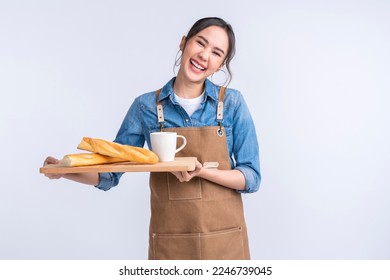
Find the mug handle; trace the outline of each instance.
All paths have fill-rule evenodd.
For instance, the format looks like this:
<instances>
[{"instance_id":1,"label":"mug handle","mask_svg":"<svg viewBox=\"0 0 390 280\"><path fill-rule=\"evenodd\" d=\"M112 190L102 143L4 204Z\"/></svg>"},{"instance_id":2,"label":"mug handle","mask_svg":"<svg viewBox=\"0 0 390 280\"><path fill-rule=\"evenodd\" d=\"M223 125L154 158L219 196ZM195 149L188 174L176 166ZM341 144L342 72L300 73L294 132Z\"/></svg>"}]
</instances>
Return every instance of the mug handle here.
<instances>
[{"instance_id":1,"label":"mug handle","mask_svg":"<svg viewBox=\"0 0 390 280\"><path fill-rule=\"evenodd\" d=\"M177 135L177 138L182 138L183 140L183 144L177 149L176 149L175 153L179 152L180 151L186 146L187 142L186 138L185 137L181 135Z\"/></svg>"}]
</instances>

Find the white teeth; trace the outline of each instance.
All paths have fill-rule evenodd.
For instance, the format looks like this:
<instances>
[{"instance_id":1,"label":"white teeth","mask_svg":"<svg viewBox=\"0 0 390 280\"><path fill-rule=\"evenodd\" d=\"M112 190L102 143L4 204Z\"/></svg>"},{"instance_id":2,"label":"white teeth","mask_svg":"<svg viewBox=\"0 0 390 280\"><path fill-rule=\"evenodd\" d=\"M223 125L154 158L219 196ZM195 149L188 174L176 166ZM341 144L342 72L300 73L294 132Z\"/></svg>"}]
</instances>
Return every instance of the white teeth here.
<instances>
[{"instance_id":1,"label":"white teeth","mask_svg":"<svg viewBox=\"0 0 390 280\"><path fill-rule=\"evenodd\" d=\"M198 69L203 71L206 69L202 67L194 61L192 60L190 60L191 64L194 66Z\"/></svg>"}]
</instances>

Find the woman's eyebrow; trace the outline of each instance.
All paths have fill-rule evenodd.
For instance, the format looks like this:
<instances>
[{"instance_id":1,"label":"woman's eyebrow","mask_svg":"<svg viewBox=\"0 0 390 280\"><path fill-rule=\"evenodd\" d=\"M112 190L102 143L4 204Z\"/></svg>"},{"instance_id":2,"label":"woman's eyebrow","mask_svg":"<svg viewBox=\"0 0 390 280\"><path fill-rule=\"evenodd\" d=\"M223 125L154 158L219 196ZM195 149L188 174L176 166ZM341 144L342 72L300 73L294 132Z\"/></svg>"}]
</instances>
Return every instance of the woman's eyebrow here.
<instances>
[{"instance_id":1,"label":"woman's eyebrow","mask_svg":"<svg viewBox=\"0 0 390 280\"><path fill-rule=\"evenodd\" d=\"M200 35L196 36L200 38L204 41L205 41L206 44L209 44L208 40L204 37ZM218 47L214 47L215 49L221 52L223 53L221 54L225 54L225 53L222 49Z\"/></svg>"}]
</instances>

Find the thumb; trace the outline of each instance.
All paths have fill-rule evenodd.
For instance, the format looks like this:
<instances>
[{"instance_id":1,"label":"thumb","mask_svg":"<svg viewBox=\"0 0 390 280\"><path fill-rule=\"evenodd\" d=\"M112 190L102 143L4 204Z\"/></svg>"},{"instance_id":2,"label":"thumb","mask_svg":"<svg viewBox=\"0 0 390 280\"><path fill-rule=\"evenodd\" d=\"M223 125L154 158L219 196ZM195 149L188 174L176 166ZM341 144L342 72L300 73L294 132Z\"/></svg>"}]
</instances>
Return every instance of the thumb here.
<instances>
[{"instance_id":1,"label":"thumb","mask_svg":"<svg viewBox=\"0 0 390 280\"><path fill-rule=\"evenodd\" d=\"M44 165L51 164L57 164L61 162L56 158L50 156L46 158L44 162Z\"/></svg>"}]
</instances>

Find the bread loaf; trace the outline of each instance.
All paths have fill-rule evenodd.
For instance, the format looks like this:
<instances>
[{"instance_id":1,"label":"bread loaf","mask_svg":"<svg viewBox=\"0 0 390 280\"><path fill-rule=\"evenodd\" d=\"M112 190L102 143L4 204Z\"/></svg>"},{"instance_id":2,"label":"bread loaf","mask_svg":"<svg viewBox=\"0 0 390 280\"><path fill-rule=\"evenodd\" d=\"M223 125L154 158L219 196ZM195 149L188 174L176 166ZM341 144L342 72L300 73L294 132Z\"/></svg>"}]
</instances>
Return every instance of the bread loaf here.
<instances>
[{"instance_id":1,"label":"bread loaf","mask_svg":"<svg viewBox=\"0 0 390 280\"><path fill-rule=\"evenodd\" d=\"M78 146L78 149L84 150L99 154L116 158L124 159L128 161L142 163L147 163L152 164L157 163L159 159L157 155L151 151L147 149L142 148L128 145L125 145L96 138L84 137L81 142Z\"/></svg>"},{"instance_id":2,"label":"bread loaf","mask_svg":"<svg viewBox=\"0 0 390 280\"><path fill-rule=\"evenodd\" d=\"M109 157L110 156L105 156L95 153L80 153L78 154L73 154L65 155L61 161L61 164L65 166L72 166L70 167L78 166L82 166L93 165L111 163L122 162L126 161L125 159Z\"/></svg>"}]
</instances>

